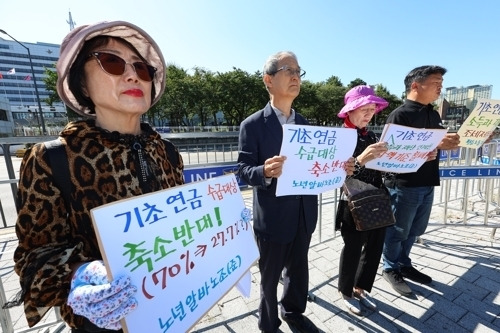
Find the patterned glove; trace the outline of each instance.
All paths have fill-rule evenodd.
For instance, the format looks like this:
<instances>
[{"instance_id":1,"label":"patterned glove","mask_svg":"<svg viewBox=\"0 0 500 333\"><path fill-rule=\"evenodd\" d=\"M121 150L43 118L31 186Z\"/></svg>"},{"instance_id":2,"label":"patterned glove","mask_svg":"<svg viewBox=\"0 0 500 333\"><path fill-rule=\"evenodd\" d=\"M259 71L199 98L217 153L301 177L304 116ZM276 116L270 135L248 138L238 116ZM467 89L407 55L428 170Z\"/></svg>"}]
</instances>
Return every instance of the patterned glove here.
<instances>
[{"instance_id":1,"label":"patterned glove","mask_svg":"<svg viewBox=\"0 0 500 333\"><path fill-rule=\"evenodd\" d=\"M97 260L80 266L72 278L70 293L68 297L68 305L72 308L74 313L85 317L98 327L113 330L117 330L121 329L120 320L137 307L138 303L133 296L138 289L132 285L129 277L123 276L110 282L108 281L106 268L101 260Z\"/></svg>"},{"instance_id":2,"label":"patterned glove","mask_svg":"<svg viewBox=\"0 0 500 333\"><path fill-rule=\"evenodd\" d=\"M241 213L241 217L243 221L247 223L251 221L252 217L252 213L250 209L246 208L244 208Z\"/></svg>"}]
</instances>

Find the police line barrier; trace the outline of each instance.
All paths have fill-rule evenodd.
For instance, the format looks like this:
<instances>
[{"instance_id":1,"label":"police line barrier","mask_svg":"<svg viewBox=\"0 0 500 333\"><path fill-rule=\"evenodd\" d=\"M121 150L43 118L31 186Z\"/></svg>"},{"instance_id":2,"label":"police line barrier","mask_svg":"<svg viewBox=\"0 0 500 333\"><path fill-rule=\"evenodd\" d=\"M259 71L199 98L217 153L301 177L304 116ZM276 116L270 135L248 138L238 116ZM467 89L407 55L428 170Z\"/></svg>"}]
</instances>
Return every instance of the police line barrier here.
<instances>
[{"instance_id":1,"label":"police line barrier","mask_svg":"<svg viewBox=\"0 0 500 333\"><path fill-rule=\"evenodd\" d=\"M490 223L489 218L497 211L500 215L500 210L495 200L493 190L500 190L500 166L484 165L483 163L475 165L441 166L439 171L442 182L442 186L438 188L441 193L441 200L434 203L437 206L444 206L443 224L448 225L448 210L459 210L463 212L461 220L464 225L471 225L469 219L471 217L484 216L484 223L479 225L496 228L500 226L495 223ZM234 163L227 163L225 164L216 164L201 166L188 167L184 170L184 174L186 183L208 179L229 173L235 173L240 187L248 187L245 183L241 181L237 175L238 165ZM464 152L459 149L451 151L445 151L441 152L440 159L444 162L451 165L451 161L463 159ZM485 209L480 212L467 210L467 205L470 199L475 201L473 203L482 202ZM322 212L320 203L319 212L319 223L321 224ZM451 191L451 185L456 185L455 197ZM452 205L451 202L461 200L459 205ZM489 179L489 181L481 183L481 179ZM493 204L493 210L488 209ZM322 202L322 197L320 194L320 202ZM336 205L336 194L334 201Z\"/></svg>"},{"instance_id":2,"label":"police line barrier","mask_svg":"<svg viewBox=\"0 0 500 333\"><path fill-rule=\"evenodd\" d=\"M477 153L471 150L459 149L451 151L441 151L439 158L442 164L439 170L443 185L438 188L440 198L434 202L433 211L439 208L444 209L443 215L444 220L437 224L449 226L473 226L492 227L491 239L493 238L496 228L500 226L495 220L497 214L500 218L500 209L497 203L500 194L495 195L495 191L500 191L500 165L496 167L497 156L497 146L490 149L485 149ZM187 165L184 171L184 175L186 183L208 179L230 173L235 173L240 187L249 187L237 177L238 165L234 162L217 163L202 165ZM8 310L0 309L0 320L2 332L13 333L12 322ZM338 190L333 193L329 195L326 202L320 194L319 217L319 230L322 230L321 226L323 218L322 213L322 205L329 203L336 207ZM55 320L27 330L23 330L22 333L36 330L56 324L60 324L54 333L65 327L56 310L57 315ZM448 210L458 211L462 216L451 224L448 219ZM0 278L0 305L6 301L2 283ZM470 217L484 217L483 223L475 224L469 222ZM482 204L482 209L476 209L474 204ZM472 201L472 211L469 206ZM488 208L493 205L492 211Z\"/></svg>"},{"instance_id":3,"label":"police line barrier","mask_svg":"<svg viewBox=\"0 0 500 333\"><path fill-rule=\"evenodd\" d=\"M230 163L222 163L209 164L201 166L195 165L191 166L187 166L184 170L184 174L185 182L187 183L204 180L227 174L234 173L240 187L246 187L247 185L241 181L237 174L238 169L238 165L235 163L228 162Z\"/></svg>"},{"instance_id":4,"label":"police line barrier","mask_svg":"<svg viewBox=\"0 0 500 333\"><path fill-rule=\"evenodd\" d=\"M439 170L441 181L441 186L436 188L439 193L439 200L434 202L433 213L442 208L442 223L447 225L492 227L491 240L492 242L496 231L500 224L500 168L498 156L498 140L494 140L478 149L462 148L452 151L441 151L440 158L441 165Z\"/></svg>"},{"instance_id":5,"label":"police line barrier","mask_svg":"<svg viewBox=\"0 0 500 333\"><path fill-rule=\"evenodd\" d=\"M467 167L452 167L440 168L440 176L441 180L448 179L462 179L473 178L477 179L482 178L496 177L500 177L500 167L491 167L487 166L483 167L473 166Z\"/></svg>"}]
</instances>

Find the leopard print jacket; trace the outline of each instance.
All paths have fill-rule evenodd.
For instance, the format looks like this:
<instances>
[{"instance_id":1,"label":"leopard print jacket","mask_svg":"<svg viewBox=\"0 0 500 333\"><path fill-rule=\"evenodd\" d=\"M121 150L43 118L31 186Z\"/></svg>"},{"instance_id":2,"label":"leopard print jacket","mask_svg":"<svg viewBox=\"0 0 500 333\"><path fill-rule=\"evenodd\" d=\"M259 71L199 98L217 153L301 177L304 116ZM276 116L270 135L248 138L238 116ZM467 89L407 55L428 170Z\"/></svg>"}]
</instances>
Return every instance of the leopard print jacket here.
<instances>
[{"instance_id":1,"label":"leopard print jacket","mask_svg":"<svg viewBox=\"0 0 500 333\"><path fill-rule=\"evenodd\" d=\"M69 163L71 184L71 199L69 204L64 201L61 189L56 186L54 179L58 176L53 174L44 143L37 144L27 151L21 164L19 187L17 197L18 216L16 231L19 242L14 254L15 271L20 277L21 291L18 297L18 303L24 302L25 314L30 328L38 322L52 306L59 306L62 317L70 327L79 328L84 327L87 320L74 314L66 302L69 293L71 274L70 264L102 259L95 233L91 221L90 210L95 207L122 199L184 184L182 157L170 141L165 140L147 124L141 124L142 134L135 136L106 131L95 126L94 119L69 123L61 133L59 138L65 147ZM175 151L176 156L168 156L168 151ZM166 145L172 145L169 150Z\"/></svg>"}]
</instances>

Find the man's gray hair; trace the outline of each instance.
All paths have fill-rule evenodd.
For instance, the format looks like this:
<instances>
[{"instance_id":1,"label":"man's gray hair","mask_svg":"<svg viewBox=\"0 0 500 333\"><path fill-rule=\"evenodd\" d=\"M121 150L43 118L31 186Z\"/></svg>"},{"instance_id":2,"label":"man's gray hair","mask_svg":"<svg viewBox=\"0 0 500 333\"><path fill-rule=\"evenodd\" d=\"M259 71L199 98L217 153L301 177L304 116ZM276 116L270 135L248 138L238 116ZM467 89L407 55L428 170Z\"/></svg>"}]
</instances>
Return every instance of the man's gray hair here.
<instances>
[{"instance_id":1,"label":"man's gray hair","mask_svg":"<svg viewBox=\"0 0 500 333\"><path fill-rule=\"evenodd\" d=\"M279 52L274 54L270 56L269 57L266 61L263 68L263 74L266 74L273 75L277 72L278 68L278 62L284 58L291 57L295 59L298 62L296 55L293 52L289 51L281 51Z\"/></svg>"}]
</instances>

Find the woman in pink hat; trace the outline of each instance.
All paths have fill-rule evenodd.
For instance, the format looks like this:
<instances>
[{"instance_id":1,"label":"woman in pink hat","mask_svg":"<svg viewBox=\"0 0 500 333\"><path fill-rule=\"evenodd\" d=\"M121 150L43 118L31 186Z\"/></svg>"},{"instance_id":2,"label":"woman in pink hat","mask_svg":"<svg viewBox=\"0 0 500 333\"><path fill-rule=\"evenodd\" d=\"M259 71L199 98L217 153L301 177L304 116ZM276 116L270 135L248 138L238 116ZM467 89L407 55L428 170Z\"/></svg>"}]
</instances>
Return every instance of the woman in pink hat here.
<instances>
[{"instance_id":1,"label":"woman in pink hat","mask_svg":"<svg viewBox=\"0 0 500 333\"><path fill-rule=\"evenodd\" d=\"M338 289L345 307L349 311L358 315L363 314L359 303L372 310L376 310L376 304L370 294L376 275L381 256L385 234L385 228L380 228L367 231L357 231L344 194L343 193L338 207L335 225L336 230L340 229L344 244L340 257ZM371 87L366 85L361 85L353 88L347 92L344 99L345 105L337 116L344 119L344 127L357 129L357 144L353 155L355 159L355 171L352 177L379 188L383 188L382 175L380 171L368 169L364 167L367 162L381 156L387 149L386 144L378 141L376 134L366 129L374 114L378 113L388 106L388 102L376 95Z\"/></svg>"},{"instance_id":2,"label":"woman in pink hat","mask_svg":"<svg viewBox=\"0 0 500 333\"><path fill-rule=\"evenodd\" d=\"M164 139L146 123L141 123L141 118L160 98L165 88L165 62L158 46L150 36L140 28L127 22L115 21L81 26L72 30L63 41L57 66L57 90L64 103L86 119L69 123L60 134L55 143L39 143L26 152L20 170L20 179L17 203L18 217L16 228L19 243L14 255L15 271L19 276L22 289L13 305L23 303L29 327L38 323L51 307L60 307L61 316L70 327L72 333L99 332L122 332L120 320L139 306L136 300L137 286L132 285L129 276L120 276L109 282L90 214L92 208L119 200L179 185L184 183L182 157L172 143ZM57 153L50 146L60 147L56 161L50 157Z\"/></svg>"}]
</instances>

